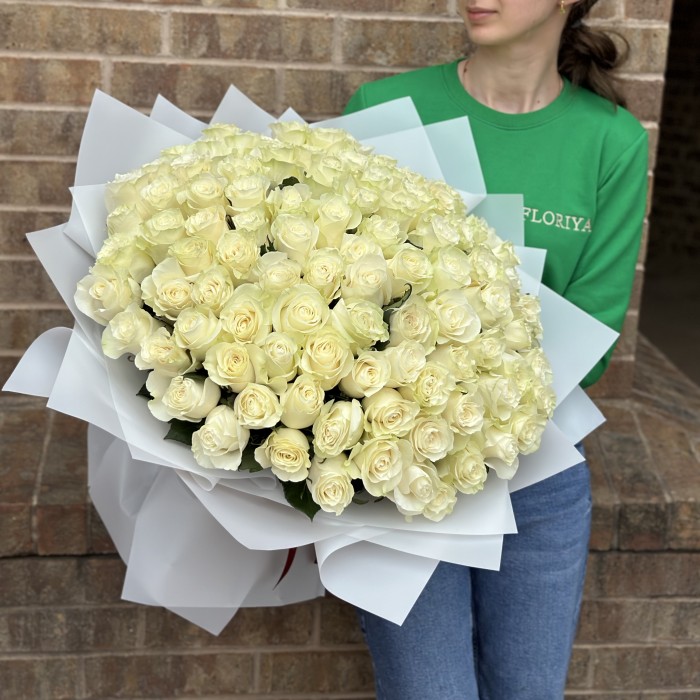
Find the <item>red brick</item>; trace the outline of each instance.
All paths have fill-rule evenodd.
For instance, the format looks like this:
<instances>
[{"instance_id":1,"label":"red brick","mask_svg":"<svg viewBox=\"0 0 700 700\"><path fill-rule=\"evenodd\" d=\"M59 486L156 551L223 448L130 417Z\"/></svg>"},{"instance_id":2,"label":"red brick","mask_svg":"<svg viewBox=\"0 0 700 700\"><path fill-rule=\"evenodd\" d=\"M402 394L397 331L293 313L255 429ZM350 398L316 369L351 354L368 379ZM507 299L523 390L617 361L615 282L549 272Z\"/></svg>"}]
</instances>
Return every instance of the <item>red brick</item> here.
<instances>
[{"instance_id":1,"label":"red brick","mask_svg":"<svg viewBox=\"0 0 700 700\"><path fill-rule=\"evenodd\" d=\"M0 607L5 606L67 605L82 602L85 596L80 575L79 559L70 557L60 558L26 557L11 559L0 559Z\"/></svg>"},{"instance_id":2,"label":"red brick","mask_svg":"<svg viewBox=\"0 0 700 700\"><path fill-rule=\"evenodd\" d=\"M157 13L133 9L128 11L94 7L40 5L18 2L0 6L0 48L13 51L39 50L65 52L95 52L103 54L125 54L152 55L161 52L161 19Z\"/></svg>"},{"instance_id":3,"label":"red brick","mask_svg":"<svg viewBox=\"0 0 700 700\"><path fill-rule=\"evenodd\" d=\"M646 642L651 640L653 636L654 612L658 602L649 600L583 600L576 643L583 644L628 642Z\"/></svg>"},{"instance_id":4,"label":"red brick","mask_svg":"<svg viewBox=\"0 0 700 700\"><path fill-rule=\"evenodd\" d=\"M254 672L253 658L251 654L215 653L193 655L187 654L176 654L140 656L111 654L107 656L85 658L85 686L89 698L161 698L169 696L195 695L227 695L234 698L236 694L252 693L254 686L253 680Z\"/></svg>"},{"instance_id":5,"label":"red brick","mask_svg":"<svg viewBox=\"0 0 700 700\"><path fill-rule=\"evenodd\" d=\"M595 648L594 687L603 690L624 690L645 688L672 689L700 687L700 646L683 646L679 645L657 646L635 646L599 647Z\"/></svg>"},{"instance_id":6,"label":"red brick","mask_svg":"<svg viewBox=\"0 0 700 700\"><path fill-rule=\"evenodd\" d=\"M112 604L121 600L121 596L126 568L120 558L116 556L105 556L101 557L90 557L79 559L80 565L80 584L84 594L85 602L92 604Z\"/></svg>"},{"instance_id":7,"label":"red brick","mask_svg":"<svg viewBox=\"0 0 700 700\"><path fill-rule=\"evenodd\" d=\"M353 93L365 82L387 76L389 72L361 71L342 72L335 70L307 69L296 69L286 68L284 72L284 93L283 98L285 105L294 107L305 118L311 119L327 116L334 116L340 113Z\"/></svg>"},{"instance_id":8,"label":"red brick","mask_svg":"<svg viewBox=\"0 0 700 700\"><path fill-rule=\"evenodd\" d=\"M315 62L326 62L331 60L332 52L331 44L333 35L332 20L327 17L300 17L277 15L238 14L234 15L201 13L177 13L172 16L172 49L174 55L190 58L241 59L280 62L294 61Z\"/></svg>"},{"instance_id":9,"label":"red brick","mask_svg":"<svg viewBox=\"0 0 700 700\"><path fill-rule=\"evenodd\" d=\"M622 24L618 27L620 32L630 43L630 51L628 60L624 65L625 72L636 73L655 73L663 76L666 64L666 54L669 35L668 27L649 27L629 26Z\"/></svg>"},{"instance_id":10,"label":"red brick","mask_svg":"<svg viewBox=\"0 0 700 700\"><path fill-rule=\"evenodd\" d=\"M319 651L312 654L299 652L284 652L265 654L261 655L261 688L264 692L289 694L355 692L370 691L373 686L373 677L372 668L368 652L364 649L355 651L346 650L337 652Z\"/></svg>"},{"instance_id":11,"label":"red brick","mask_svg":"<svg viewBox=\"0 0 700 700\"><path fill-rule=\"evenodd\" d=\"M628 19L648 19L666 21L670 21L673 3L673 0L625 0L625 13Z\"/></svg>"},{"instance_id":12,"label":"red brick","mask_svg":"<svg viewBox=\"0 0 700 700\"><path fill-rule=\"evenodd\" d=\"M15 155L61 155L75 156L77 152L86 117L84 112L61 110L42 111L29 109L0 109L0 151L6 154ZM27 228L27 231L35 229Z\"/></svg>"},{"instance_id":13,"label":"red brick","mask_svg":"<svg viewBox=\"0 0 700 700\"><path fill-rule=\"evenodd\" d=\"M49 698L53 700L75 700L79 695L79 661L74 658L41 657L32 659L10 658L0 659L0 676L2 680L2 694L3 700L25 700L43 698Z\"/></svg>"},{"instance_id":14,"label":"red brick","mask_svg":"<svg viewBox=\"0 0 700 700\"><path fill-rule=\"evenodd\" d=\"M366 65L408 67L420 67L452 60L463 54L466 41L466 35L462 21L421 23L414 20L405 20L357 19L345 18L342 22L342 53L344 62L353 65Z\"/></svg>"},{"instance_id":15,"label":"red brick","mask_svg":"<svg viewBox=\"0 0 700 700\"><path fill-rule=\"evenodd\" d=\"M87 515L87 504L72 504L67 505L40 505L36 506L37 553L42 555L86 554L88 546Z\"/></svg>"},{"instance_id":16,"label":"red brick","mask_svg":"<svg viewBox=\"0 0 700 700\"><path fill-rule=\"evenodd\" d=\"M0 557L30 554L34 552L34 545L32 539L31 525L32 519L32 509L30 504L10 504L0 503L0 531L2 535L0 542Z\"/></svg>"},{"instance_id":17,"label":"red brick","mask_svg":"<svg viewBox=\"0 0 700 700\"><path fill-rule=\"evenodd\" d=\"M262 608L241 608L221 634L215 637L172 613L158 608L147 608L145 612L145 647L151 649L206 648L213 651L218 647L264 647L274 645L292 645L300 647L311 642L314 628L315 610L315 603L305 603L291 606Z\"/></svg>"},{"instance_id":18,"label":"red brick","mask_svg":"<svg viewBox=\"0 0 700 700\"><path fill-rule=\"evenodd\" d=\"M150 107L159 93L185 110L205 110L213 112L220 102L229 86L233 83L260 106L269 111L276 111L276 82L274 69L244 66L174 63L143 63L114 60L111 94L133 107Z\"/></svg>"},{"instance_id":19,"label":"red brick","mask_svg":"<svg viewBox=\"0 0 700 700\"><path fill-rule=\"evenodd\" d=\"M592 552L589 558L586 582L587 595L592 598L609 597L645 597L668 596L696 597L700 596L700 579L697 575L700 565L700 552L661 552L639 553L607 552Z\"/></svg>"},{"instance_id":20,"label":"red brick","mask_svg":"<svg viewBox=\"0 0 700 700\"><path fill-rule=\"evenodd\" d=\"M30 260L16 259L0 260L0 303L4 305L11 304L22 304L42 302L61 303L61 298L50 279L39 262L34 259Z\"/></svg>"},{"instance_id":21,"label":"red brick","mask_svg":"<svg viewBox=\"0 0 700 700\"><path fill-rule=\"evenodd\" d=\"M327 595L319 601L321 617L321 641L323 645L363 644L364 640L354 606L331 595Z\"/></svg>"},{"instance_id":22,"label":"red brick","mask_svg":"<svg viewBox=\"0 0 700 700\"><path fill-rule=\"evenodd\" d=\"M26 238L26 233L51 227L64 222L68 219L68 212L55 211L39 212L31 210L8 210L0 211L0 255L27 255L33 252Z\"/></svg>"},{"instance_id":23,"label":"red brick","mask_svg":"<svg viewBox=\"0 0 700 700\"><path fill-rule=\"evenodd\" d=\"M423 14L432 16L448 14L448 5L447 0L287 0L287 4L290 8L300 9L335 10L343 12L392 12L398 14Z\"/></svg>"},{"instance_id":24,"label":"red brick","mask_svg":"<svg viewBox=\"0 0 700 700\"><path fill-rule=\"evenodd\" d=\"M89 503L88 508L88 552L95 554L114 554L116 551L114 544L99 515L93 505Z\"/></svg>"},{"instance_id":25,"label":"red brick","mask_svg":"<svg viewBox=\"0 0 700 700\"><path fill-rule=\"evenodd\" d=\"M0 481L2 488L0 495L0 504L10 503L27 505L31 504L42 456L44 442L43 438L48 426L48 413L41 407L32 406L11 408L4 405L0 411L0 433L2 437L0 444Z\"/></svg>"},{"instance_id":26,"label":"red brick","mask_svg":"<svg viewBox=\"0 0 700 700\"><path fill-rule=\"evenodd\" d=\"M39 161L20 161L6 160L0 170L0 189L4 194L5 201L10 204L17 205L67 205L71 202L68 187L74 183L75 164L71 162Z\"/></svg>"},{"instance_id":27,"label":"red brick","mask_svg":"<svg viewBox=\"0 0 700 700\"><path fill-rule=\"evenodd\" d=\"M627 99L628 109L640 120L645 121L658 122L660 118L662 101L663 85L663 80L659 79L648 80L644 79L628 78L621 81L621 87Z\"/></svg>"},{"instance_id":28,"label":"red brick","mask_svg":"<svg viewBox=\"0 0 700 700\"><path fill-rule=\"evenodd\" d=\"M0 63L0 100L8 102L44 103L66 105L89 105L95 89L100 86L101 78L100 64L98 60L81 59L10 57L4 57Z\"/></svg>"},{"instance_id":29,"label":"red brick","mask_svg":"<svg viewBox=\"0 0 700 700\"><path fill-rule=\"evenodd\" d=\"M3 350L12 350L23 351L40 335L47 330L59 326L72 327L74 322L72 314L66 308L50 309L14 309L11 308L0 310L0 338L4 339L4 345Z\"/></svg>"}]
</instances>

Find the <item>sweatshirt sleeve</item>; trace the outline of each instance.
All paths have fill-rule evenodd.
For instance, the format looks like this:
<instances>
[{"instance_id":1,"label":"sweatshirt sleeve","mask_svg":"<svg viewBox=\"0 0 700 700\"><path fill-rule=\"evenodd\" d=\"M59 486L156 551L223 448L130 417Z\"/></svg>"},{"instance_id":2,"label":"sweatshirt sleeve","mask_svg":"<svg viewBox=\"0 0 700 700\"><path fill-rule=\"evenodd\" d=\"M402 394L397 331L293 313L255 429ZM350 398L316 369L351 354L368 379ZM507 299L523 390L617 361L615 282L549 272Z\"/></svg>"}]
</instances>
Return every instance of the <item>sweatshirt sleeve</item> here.
<instances>
[{"instance_id":1,"label":"sweatshirt sleeve","mask_svg":"<svg viewBox=\"0 0 700 700\"><path fill-rule=\"evenodd\" d=\"M353 94L345 107L343 111L344 115L359 111L367 107L364 92L364 84Z\"/></svg>"},{"instance_id":2,"label":"sweatshirt sleeve","mask_svg":"<svg viewBox=\"0 0 700 700\"><path fill-rule=\"evenodd\" d=\"M597 195L597 207L591 235L564 293L564 297L619 333L623 325L633 286L647 201L648 139L644 130L621 154L602 176ZM612 347L580 383L585 388L599 379L608 365L613 349Z\"/></svg>"}]
</instances>

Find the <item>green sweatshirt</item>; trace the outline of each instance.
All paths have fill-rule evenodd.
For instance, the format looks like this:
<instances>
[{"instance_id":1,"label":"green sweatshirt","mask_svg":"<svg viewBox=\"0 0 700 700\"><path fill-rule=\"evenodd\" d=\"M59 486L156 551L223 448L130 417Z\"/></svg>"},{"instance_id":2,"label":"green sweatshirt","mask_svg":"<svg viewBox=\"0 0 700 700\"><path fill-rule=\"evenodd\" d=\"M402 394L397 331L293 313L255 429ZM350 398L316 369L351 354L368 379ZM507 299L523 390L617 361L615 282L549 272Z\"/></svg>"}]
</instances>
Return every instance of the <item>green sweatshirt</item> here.
<instances>
[{"instance_id":1,"label":"green sweatshirt","mask_svg":"<svg viewBox=\"0 0 700 700\"><path fill-rule=\"evenodd\" d=\"M525 239L528 246L548 250L543 283L616 331L620 331L630 299L646 206L647 174L647 132L629 112L584 89L565 82L560 96L542 110L523 114L500 113L474 100L464 89L458 77L456 62L408 72L363 85L348 102L346 113L410 95L424 124L465 116L469 117L488 193L522 193L524 197ZM610 360L611 349L581 382L584 388L599 379Z\"/></svg>"}]
</instances>

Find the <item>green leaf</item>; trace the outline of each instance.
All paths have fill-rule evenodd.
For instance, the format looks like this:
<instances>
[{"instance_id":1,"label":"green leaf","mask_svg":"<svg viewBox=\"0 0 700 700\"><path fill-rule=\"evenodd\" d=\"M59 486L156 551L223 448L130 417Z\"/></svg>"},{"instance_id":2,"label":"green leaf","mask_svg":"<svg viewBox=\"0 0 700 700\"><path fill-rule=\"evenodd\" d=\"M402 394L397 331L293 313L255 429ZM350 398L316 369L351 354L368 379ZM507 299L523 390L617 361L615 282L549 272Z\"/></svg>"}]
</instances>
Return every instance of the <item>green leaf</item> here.
<instances>
[{"instance_id":1,"label":"green leaf","mask_svg":"<svg viewBox=\"0 0 700 700\"><path fill-rule=\"evenodd\" d=\"M299 183L298 178L291 176L282 180L282 182L278 185L278 189L282 189L289 186L293 186Z\"/></svg>"},{"instance_id":2,"label":"green leaf","mask_svg":"<svg viewBox=\"0 0 700 700\"><path fill-rule=\"evenodd\" d=\"M177 419L169 420L170 428L164 439L172 440L191 446L192 444L192 434L204 425L204 420L200 421L196 423L188 421L182 421Z\"/></svg>"},{"instance_id":3,"label":"green leaf","mask_svg":"<svg viewBox=\"0 0 700 700\"><path fill-rule=\"evenodd\" d=\"M292 506L306 515L312 520L317 512L320 510L320 506L313 500L311 493L305 480L301 482L283 482L283 486L285 498Z\"/></svg>"},{"instance_id":4,"label":"green leaf","mask_svg":"<svg viewBox=\"0 0 700 700\"><path fill-rule=\"evenodd\" d=\"M254 453L254 448L250 447L250 443L243 452L241 463L239 466L239 471L248 471L252 473L262 471L263 467L255 460Z\"/></svg>"}]
</instances>

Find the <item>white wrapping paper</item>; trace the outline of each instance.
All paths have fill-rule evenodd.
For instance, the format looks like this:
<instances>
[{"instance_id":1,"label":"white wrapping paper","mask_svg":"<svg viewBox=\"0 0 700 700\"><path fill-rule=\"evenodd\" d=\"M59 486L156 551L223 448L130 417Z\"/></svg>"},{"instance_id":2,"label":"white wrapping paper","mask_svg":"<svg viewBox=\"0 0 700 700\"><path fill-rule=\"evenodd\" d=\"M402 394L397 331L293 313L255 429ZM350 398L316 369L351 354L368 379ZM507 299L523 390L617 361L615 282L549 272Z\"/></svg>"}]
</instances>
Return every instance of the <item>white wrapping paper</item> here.
<instances>
[{"instance_id":1,"label":"white wrapping paper","mask_svg":"<svg viewBox=\"0 0 700 700\"><path fill-rule=\"evenodd\" d=\"M48 397L49 407L89 422L89 484L91 496L127 568L123 598L165 607L217 634L241 606L281 605L314 598L327 589L347 601L401 624L440 560L491 569L499 567L503 535L517 531L508 493L536 482L581 461L574 444L601 421L601 416L577 385L615 338L614 333L539 284L544 252L522 249L523 288L540 292L546 349L554 368L559 408L545 431L539 452L520 459L520 468L511 483L491 477L480 494L460 498L452 515L437 524L419 517L408 523L389 503L350 507L339 517L319 511L313 522L287 504L275 479L263 473L207 471L196 464L188 447L162 439L168 427L151 416L145 401L135 395L144 377L127 359L109 360L101 353L101 327L77 311L72 297L77 283L86 273L105 235L104 182L156 157L162 148L194 140L204 124L159 97L149 118L97 91L89 114L79 154L71 217L65 225L30 234L31 245L77 321L73 329L50 329L31 346L3 389ZM322 123L347 129L358 138L430 177L445 179L461 191L468 206L495 226L500 235L523 247L522 199L519 195L487 196L468 124L464 119L423 127L410 100L403 99ZM274 119L232 86L211 121L227 121L264 134ZM290 109L283 119L299 118Z\"/></svg>"}]
</instances>

